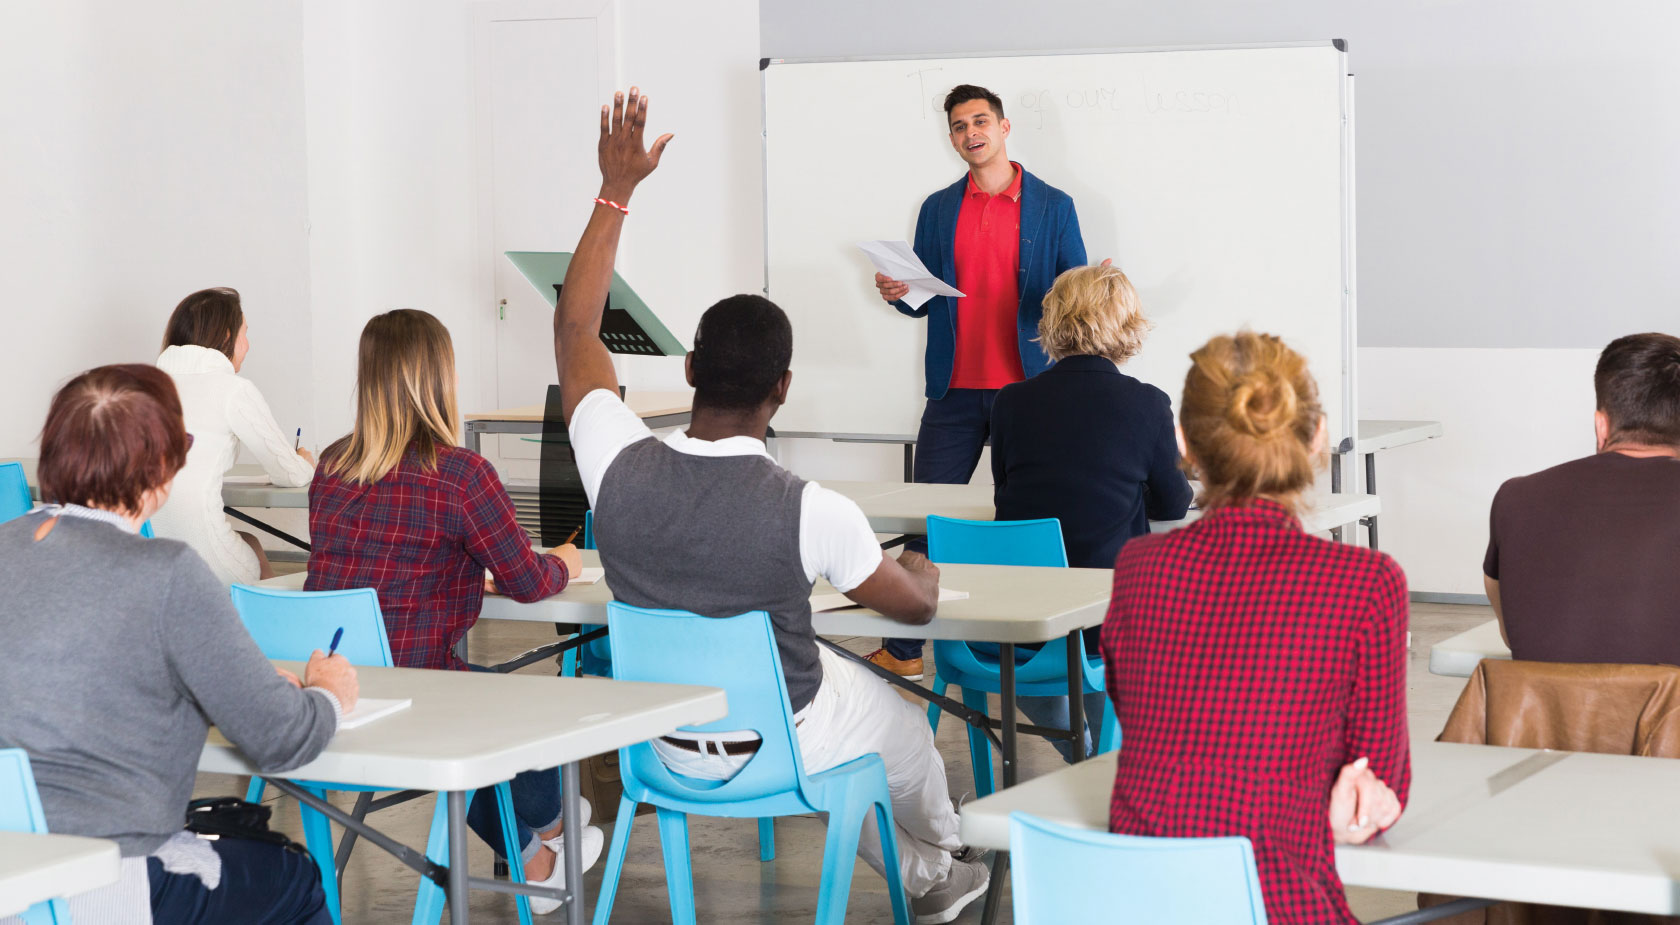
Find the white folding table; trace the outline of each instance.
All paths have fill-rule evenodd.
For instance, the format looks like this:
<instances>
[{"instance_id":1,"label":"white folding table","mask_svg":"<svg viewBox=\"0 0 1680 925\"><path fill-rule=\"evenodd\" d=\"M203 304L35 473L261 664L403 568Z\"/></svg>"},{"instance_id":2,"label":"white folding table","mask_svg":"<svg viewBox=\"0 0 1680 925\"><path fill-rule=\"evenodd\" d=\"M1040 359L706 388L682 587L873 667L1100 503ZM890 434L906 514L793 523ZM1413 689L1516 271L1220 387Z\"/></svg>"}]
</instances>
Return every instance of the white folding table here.
<instances>
[{"instance_id":1,"label":"white folding table","mask_svg":"<svg viewBox=\"0 0 1680 925\"><path fill-rule=\"evenodd\" d=\"M1680 829L1671 821L1680 816L1680 760L1454 744L1413 740L1413 782L1409 804L1397 825L1364 846L1339 846L1335 855L1339 875L1348 886L1658 914L1680 914ZM1007 851L1009 813L1020 811L1081 829L1106 830L1116 757L1112 752L962 806L960 835L965 844Z\"/></svg>"},{"instance_id":2,"label":"white folding table","mask_svg":"<svg viewBox=\"0 0 1680 925\"><path fill-rule=\"evenodd\" d=\"M479 453L483 434L540 434L544 432L545 406L540 404L466 414L464 420L466 448ZM625 394L625 404L651 428L656 429L689 423L692 415L692 391L642 391L628 388Z\"/></svg>"},{"instance_id":3,"label":"white folding table","mask_svg":"<svg viewBox=\"0 0 1680 925\"><path fill-rule=\"evenodd\" d=\"M1436 421L1359 420L1357 426L1357 436L1352 453L1363 456L1365 468L1365 492L1373 494L1377 493L1376 456L1381 451L1437 438L1443 435L1442 423ZM1367 527L1369 548L1378 549L1378 514L1372 513L1360 521ZM1333 465L1334 481L1333 490L1340 490L1340 458Z\"/></svg>"},{"instance_id":4,"label":"white folding table","mask_svg":"<svg viewBox=\"0 0 1680 925\"><path fill-rule=\"evenodd\" d=\"M78 894L114 884L120 875L120 851L116 842L105 839L69 835L0 831L0 918L17 915L37 903Z\"/></svg>"},{"instance_id":5,"label":"white folding table","mask_svg":"<svg viewBox=\"0 0 1680 925\"><path fill-rule=\"evenodd\" d=\"M389 852L447 890L452 923L466 923L468 888L552 896L567 902L570 925L582 925L584 894L579 826L563 828L567 889L544 894L543 888L468 876L465 817L468 792L509 780L522 771L561 767L564 819L580 818L578 761L670 733L680 727L718 720L727 714L724 692L716 688L477 672L359 667L360 696L376 698L412 698L413 706L355 729L338 733L316 760L282 773L252 766L219 732L212 730L199 761L199 771L264 776L275 786ZM449 864L443 867L294 784L297 779L445 793L449 820ZM276 662L301 673L301 664Z\"/></svg>"},{"instance_id":6,"label":"white folding table","mask_svg":"<svg viewBox=\"0 0 1680 925\"><path fill-rule=\"evenodd\" d=\"M1437 675L1457 677L1469 677L1482 659L1511 659L1511 653L1500 634L1498 620L1491 620L1481 625L1437 643L1431 648L1429 667L1430 672Z\"/></svg>"},{"instance_id":7,"label":"white folding table","mask_svg":"<svg viewBox=\"0 0 1680 925\"><path fill-rule=\"evenodd\" d=\"M876 532L894 534L926 534L926 517L934 515L973 520L994 520L993 486L836 480L819 483L857 503ZM1380 512L1380 500L1376 495L1322 492L1308 494L1300 514L1303 527L1308 533L1324 533L1374 516ZM1151 532L1165 532L1198 520L1202 512L1192 509L1185 518L1173 521L1151 521Z\"/></svg>"}]
</instances>

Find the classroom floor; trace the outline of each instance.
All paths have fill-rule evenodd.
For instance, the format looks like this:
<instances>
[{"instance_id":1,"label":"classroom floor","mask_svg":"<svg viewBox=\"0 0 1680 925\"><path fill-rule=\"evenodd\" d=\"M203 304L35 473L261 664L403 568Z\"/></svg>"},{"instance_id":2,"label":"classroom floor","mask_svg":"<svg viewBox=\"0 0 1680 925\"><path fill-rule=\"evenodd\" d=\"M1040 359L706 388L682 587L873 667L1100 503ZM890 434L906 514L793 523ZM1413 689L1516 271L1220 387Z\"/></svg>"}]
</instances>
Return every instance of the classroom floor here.
<instances>
[{"instance_id":1,"label":"classroom floor","mask_svg":"<svg viewBox=\"0 0 1680 925\"><path fill-rule=\"evenodd\" d=\"M777 858L768 864L758 861L755 823L749 820L692 819L690 826L696 901L701 922L759 923L812 922L820 877L824 824L814 816L777 820ZM1410 721L1414 730L1439 729L1463 685L1462 679L1436 677L1427 672L1429 649L1435 642L1491 619L1489 607L1413 603L1409 679ZM344 877L344 921L346 925L408 921L418 875L365 841L356 848ZM657 832L650 816L641 819L633 834L613 918L620 923L656 923L670 920ZM555 638L546 625L485 620L468 637L474 660L501 661ZM892 921L883 881L861 863L857 864L847 921L884 924ZM374 817L379 828L416 848L424 844L433 805L429 798L386 810ZM955 799L963 797L972 785L965 738L960 723L943 722L937 736ZM1364 922L1416 909L1414 894L1350 889L1353 911ZM470 909L475 923L514 923L517 918L512 897L480 891L472 893ZM1022 780L1056 769L1061 760L1045 741L1022 737L1021 748ZM243 778L208 774L200 776L195 796L244 793ZM301 841L295 804L290 799L270 797L276 827ZM472 873L489 877L493 861L490 849L471 837ZM585 876L590 902L597 894L604 860ZM876 639L847 639L846 646L862 654L878 646ZM977 901L957 922L978 922L980 905ZM998 921L1010 922L1007 895ZM560 921L560 912L537 921Z\"/></svg>"}]
</instances>

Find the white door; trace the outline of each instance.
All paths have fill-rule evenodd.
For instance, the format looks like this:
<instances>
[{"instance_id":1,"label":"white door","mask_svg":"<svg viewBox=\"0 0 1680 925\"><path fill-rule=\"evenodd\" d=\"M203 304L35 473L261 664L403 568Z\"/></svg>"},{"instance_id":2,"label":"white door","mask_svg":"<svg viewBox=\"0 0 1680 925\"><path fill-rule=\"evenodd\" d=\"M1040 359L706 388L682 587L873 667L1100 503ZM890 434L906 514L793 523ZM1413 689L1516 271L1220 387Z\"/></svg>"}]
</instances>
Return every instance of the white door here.
<instances>
[{"instance_id":1,"label":"white door","mask_svg":"<svg viewBox=\"0 0 1680 925\"><path fill-rule=\"evenodd\" d=\"M540 295L502 254L510 250L573 251L591 210L586 204L600 189L596 150L599 106L610 98L615 67L614 3L597 0L510 0L477 5L476 57L481 241L486 245L482 259L490 261L493 290L487 310L495 325L494 392L498 409L541 403L557 378L552 347L553 291ZM538 445L511 435L484 441L485 455L504 461L537 459ZM532 463L503 465L505 475L521 475Z\"/></svg>"}]
</instances>

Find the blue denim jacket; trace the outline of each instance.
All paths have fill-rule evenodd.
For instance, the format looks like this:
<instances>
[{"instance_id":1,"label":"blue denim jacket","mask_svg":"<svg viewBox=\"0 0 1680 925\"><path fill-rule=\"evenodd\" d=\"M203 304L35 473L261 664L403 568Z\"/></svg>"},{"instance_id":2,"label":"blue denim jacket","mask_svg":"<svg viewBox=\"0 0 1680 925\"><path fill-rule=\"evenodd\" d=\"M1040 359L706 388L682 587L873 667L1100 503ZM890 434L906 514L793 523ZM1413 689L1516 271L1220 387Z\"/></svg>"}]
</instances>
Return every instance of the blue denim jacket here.
<instances>
[{"instance_id":1,"label":"blue denim jacket","mask_svg":"<svg viewBox=\"0 0 1680 925\"><path fill-rule=\"evenodd\" d=\"M1030 379L1051 364L1035 340L1042 311L1042 300L1059 273L1088 262L1073 201L1066 193L1047 184L1022 167L1017 336L1024 375ZM954 243L958 215L969 178L967 172L957 182L927 197L918 216L913 248L923 263L949 284L956 286ZM904 315L929 318L925 363L926 397L939 400L947 393L953 368L956 318L952 297L936 296L916 310L901 301L894 305Z\"/></svg>"}]
</instances>

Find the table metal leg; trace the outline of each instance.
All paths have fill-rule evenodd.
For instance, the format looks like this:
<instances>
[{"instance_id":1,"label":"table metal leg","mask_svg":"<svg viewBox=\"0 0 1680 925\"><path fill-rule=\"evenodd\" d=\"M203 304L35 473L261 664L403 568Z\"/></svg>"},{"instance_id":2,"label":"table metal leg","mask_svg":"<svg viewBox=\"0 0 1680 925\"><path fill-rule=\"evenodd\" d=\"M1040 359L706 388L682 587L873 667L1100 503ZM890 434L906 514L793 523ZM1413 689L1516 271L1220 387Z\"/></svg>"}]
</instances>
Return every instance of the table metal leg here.
<instances>
[{"instance_id":1,"label":"table metal leg","mask_svg":"<svg viewBox=\"0 0 1680 925\"><path fill-rule=\"evenodd\" d=\"M578 762L570 762L562 766L563 817L562 841L565 857L565 882L568 895L567 912L569 925L583 925L585 897L581 860L581 827L575 823L581 818L581 789Z\"/></svg>"},{"instance_id":2,"label":"table metal leg","mask_svg":"<svg viewBox=\"0 0 1680 925\"><path fill-rule=\"evenodd\" d=\"M1083 668L1080 643L1083 633L1080 629L1069 633L1066 643L1067 653L1069 730L1072 737L1070 744L1072 762L1082 761L1085 756L1083 731L1085 723L1083 697ZM1098 737L1097 729L1093 728L1091 738L1094 743ZM1092 718L1092 726L1096 725L1096 718Z\"/></svg>"},{"instance_id":3,"label":"table metal leg","mask_svg":"<svg viewBox=\"0 0 1680 925\"><path fill-rule=\"evenodd\" d=\"M1009 863L1009 854L1005 851L999 851L994 854L991 869L991 875L984 901L982 916L982 925L994 925L1001 902L1001 894L1007 878Z\"/></svg>"},{"instance_id":4,"label":"table metal leg","mask_svg":"<svg viewBox=\"0 0 1680 925\"><path fill-rule=\"evenodd\" d=\"M904 467L903 478L904 482L909 483L914 482L914 463L915 443L907 443L903 445L904 457Z\"/></svg>"},{"instance_id":5,"label":"table metal leg","mask_svg":"<svg viewBox=\"0 0 1680 925\"><path fill-rule=\"evenodd\" d=\"M1417 925L1496 905L1497 901L1484 899L1464 898L1443 904L1375 921L1369 925Z\"/></svg>"},{"instance_id":6,"label":"table metal leg","mask_svg":"<svg viewBox=\"0 0 1680 925\"><path fill-rule=\"evenodd\" d=\"M467 449L476 454L482 455L481 450L481 433L472 424L468 424L465 430L465 440Z\"/></svg>"},{"instance_id":7,"label":"table metal leg","mask_svg":"<svg viewBox=\"0 0 1680 925\"><path fill-rule=\"evenodd\" d=\"M1015 662L1013 644L1003 642L999 647L999 659L1002 723L1000 749L1002 756L1003 784L1005 788L1014 786L1017 781L1017 732Z\"/></svg>"},{"instance_id":8,"label":"table metal leg","mask_svg":"<svg viewBox=\"0 0 1680 925\"><path fill-rule=\"evenodd\" d=\"M1342 489L1342 472L1343 454L1337 453L1332 453L1330 461L1331 482L1331 493L1340 493ZM1341 542L1343 534L1342 527L1338 526L1331 529L1332 536L1336 542Z\"/></svg>"},{"instance_id":9,"label":"table metal leg","mask_svg":"<svg viewBox=\"0 0 1680 925\"><path fill-rule=\"evenodd\" d=\"M1376 478L1375 453L1367 453L1365 457L1365 467L1366 473L1365 490L1366 494L1376 494ZM1378 536L1377 515L1373 514L1363 520L1368 531L1369 547L1374 550L1379 548L1378 543Z\"/></svg>"},{"instance_id":10,"label":"table metal leg","mask_svg":"<svg viewBox=\"0 0 1680 925\"><path fill-rule=\"evenodd\" d=\"M468 921L468 857L466 835L466 793L462 791L448 791L447 797L449 866L448 871L447 897L451 925L465 925Z\"/></svg>"}]
</instances>

